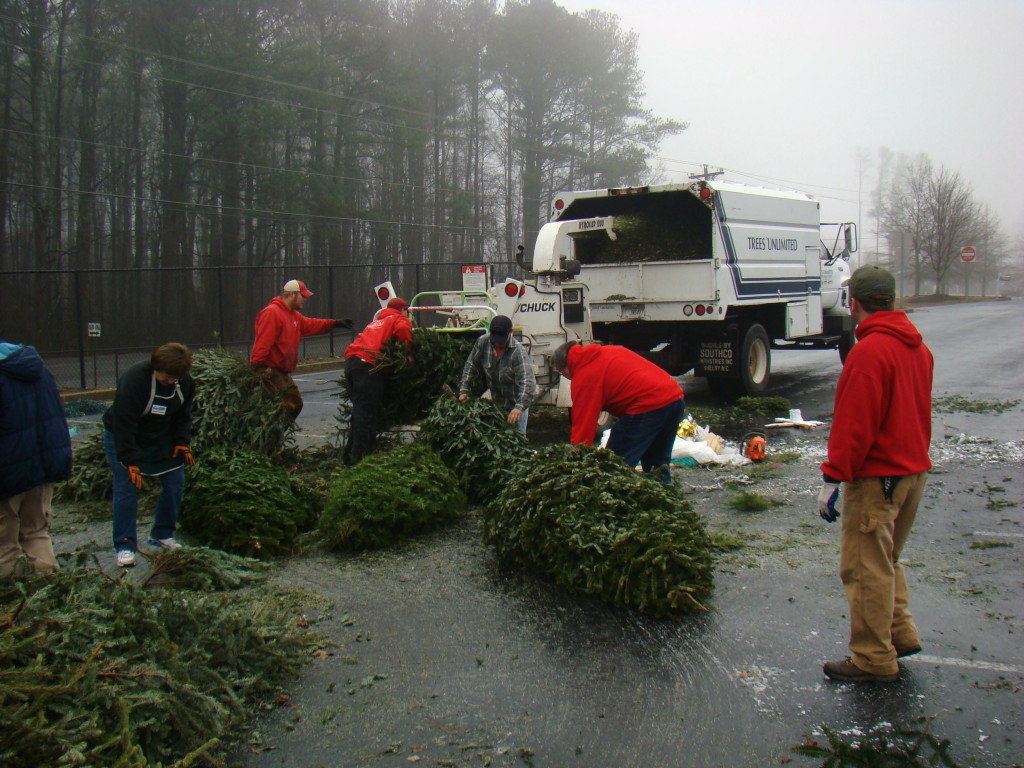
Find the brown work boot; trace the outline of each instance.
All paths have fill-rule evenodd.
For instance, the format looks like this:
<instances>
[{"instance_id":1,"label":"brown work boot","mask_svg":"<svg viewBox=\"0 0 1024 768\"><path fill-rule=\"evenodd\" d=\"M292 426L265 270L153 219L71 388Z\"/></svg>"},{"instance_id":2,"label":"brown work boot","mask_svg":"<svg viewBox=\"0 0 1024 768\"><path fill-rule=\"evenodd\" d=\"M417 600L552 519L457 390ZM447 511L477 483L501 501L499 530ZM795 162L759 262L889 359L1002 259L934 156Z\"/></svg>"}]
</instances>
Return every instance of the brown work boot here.
<instances>
[{"instance_id":1,"label":"brown work boot","mask_svg":"<svg viewBox=\"0 0 1024 768\"><path fill-rule=\"evenodd\" d=\"M923 648L919 645L915 645L902 648L896 648L896 652L897 658L904 658L919 653Z\"/></svg>"},{"instance_id":2,"label":"brown work boot","mask_svg":"<svg viewBox=\"0 0 1024 768\"><path fill-rule=\"evenodd\" d=\"M853 663L850 656L842 661L828 662L823 665L823 670L826 676L831 679L848 682L892 682L897 680L899 674L879 675L862 670Z\"/></svg>"}]
</instances>

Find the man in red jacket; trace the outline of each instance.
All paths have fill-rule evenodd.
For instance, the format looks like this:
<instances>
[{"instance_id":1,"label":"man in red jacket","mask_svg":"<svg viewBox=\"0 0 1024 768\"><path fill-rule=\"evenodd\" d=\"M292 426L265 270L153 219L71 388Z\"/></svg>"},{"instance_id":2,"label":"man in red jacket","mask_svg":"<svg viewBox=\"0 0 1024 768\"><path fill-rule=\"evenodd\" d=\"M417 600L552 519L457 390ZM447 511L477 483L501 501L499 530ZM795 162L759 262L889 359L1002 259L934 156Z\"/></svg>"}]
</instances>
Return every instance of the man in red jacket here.
<instances>
[{"instance_id":1,"label":"man in red jacket","mask_svg":"<svg viewBox=\"0 0 1024 768\"><path fill-rule=\"evenodd\" d=\"M412 327L408 314L408 302L395 296L388 303L345 350L346 365L345 372L352 408L349 435L343 458L346 464L353 465L359 462L364 455L372 451L377 438L380 404L380 378L373 371L383 347L389 339L394 338L405 343L407 352L411 351Z\"/></svg>"},{"instance_id":2,"label":"man in red jacket","mask_svg":"<svg viewBox=\"0 0 1024 768\"><path fill-rule=\"evenodd\" d=\"M858 682L889 682L898 679L898 659L921 651L919 632L908 609L909 591L899 556L913 524L931 464L929 456L933 359L919 332L902 311L893 311L896 284L891 273L872 264L859 267L848 281L857 342L848 354L836 391L834 417L828 443L828 460L821 465L824 482L819 498L819 515L831 523L842 513L840 573L849 604L851 657L824 665L824 674L831 679ZM839 508L840 482L844 504Z\"/></svg>"},{"instance_id":3,"label":"man in red jacket","mask_svg":"<svg viewBox=\"0 0 1024 768\"><path fill-rule=\"evenodd\" d=\"M336 327L352 328L352 320L317 319L304 317L299 310L303 307L305 300L313 294L302 281L290 280L283 286L282 295L274 298L257 316L255 323L255 338L250 359L251 366L261 374L268 389L283 393L283 407L288 418L294 420L302 410L303 402L297 386L291 376L297 365L299 345L301 337L326 333Z\"/></svg>"},{"instance_id":4,"label":"man in red jacket","mask_svg":"<svg viewBox=\"0 0 1024 768\"><path fill-rule=\"evenodd\" d=\"M684 393L679 384L660 367L622 346L592 344L585 346L570 341L553 352L552 365L565 378L571 380L572 414L571 443L589 445L593 441L600 411L606 411L619 418L611 431L606 447L622 457L631 467L641 464L645 474L660 467L660 481L670 483L668 467L677 430L684 411Z\"/></svg>"}]
</instances>

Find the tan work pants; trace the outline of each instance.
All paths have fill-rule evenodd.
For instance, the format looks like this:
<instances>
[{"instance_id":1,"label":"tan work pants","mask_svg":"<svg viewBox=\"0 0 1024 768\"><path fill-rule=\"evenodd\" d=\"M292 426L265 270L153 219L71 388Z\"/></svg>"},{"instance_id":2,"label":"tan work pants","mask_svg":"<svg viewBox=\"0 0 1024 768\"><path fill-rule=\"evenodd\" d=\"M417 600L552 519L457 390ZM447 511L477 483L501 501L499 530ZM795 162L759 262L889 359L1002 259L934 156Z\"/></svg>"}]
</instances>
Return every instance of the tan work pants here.
<instances>
[{"instance_id":1,"label":"tan work pants","mask_svg":"<svg viewBox=\"0 0 1024 768\"><path fill-rule=\"evenodd\" d=\"M897 673L896 649L920 645L918 630L908 609L909 595L904 569L899 558L914 521L925 486L927 473L901 477L890 502L885 496L881 478L864 478L843 484L843 496L840 565L840 574L849 605L851 628L849 646L853 663L859 668L872 674L887 675Z\"/></svg>"},{"instance_id":2,"label":"tan work pants","mask_svg":"<svg viewBox=\"0 0 1024 768\"><path fill-rule=\"evenodd\" d=\"M49 534L51 509L50 505L54 483L38 486L16 496L0 500L0 577L6 577L14 572L16 559L23 553L27 556L31 570L39 574L59 569L53 550Z\"/></svg>"},{"instance_id":3,"label":"tan work pants","mask_svg":"<svg viewBox=\"0 0 1024 768\"><path fill-rule=\"evenodd\" d=\"M294 421L303 408L303 401L297 385L289 374L276 369L267 368L264 381L270 391L282 393L282 407L288 419Z\"/></svg>"}]
</instances>

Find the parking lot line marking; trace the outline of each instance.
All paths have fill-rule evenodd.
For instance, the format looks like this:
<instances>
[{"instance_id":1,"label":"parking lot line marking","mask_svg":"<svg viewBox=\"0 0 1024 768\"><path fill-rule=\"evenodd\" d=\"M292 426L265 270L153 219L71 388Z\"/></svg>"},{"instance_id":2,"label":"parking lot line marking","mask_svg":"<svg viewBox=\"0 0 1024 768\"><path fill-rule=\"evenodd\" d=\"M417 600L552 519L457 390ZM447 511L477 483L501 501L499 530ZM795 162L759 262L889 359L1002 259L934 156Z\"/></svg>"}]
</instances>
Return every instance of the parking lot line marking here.
<instances>
[{"instance_id":1,"label":"parking lot line marking","mask_svg":"<svg viewBox=\"0 0 1024 768\"><path fill-rule=\"evenodd\" d=\"M1014 538L1024 538L1024 533L1009 533L982 531L975 531L971 533L974 536L1009 537Z\"/></svg>"},{"instance_id":2,"label":"parking lot line marking","mask_svg":"<svg viewBox=\"0 0 1024 768\"><path fill-rule=\"evenodd\" d=\"M924 654L919 654L901 660L901 662L915 662L978 669L1020 674L1021 668L1013 665L994 662L989 662L955 658L933 656Z\"/></svg>"}]
</instances>

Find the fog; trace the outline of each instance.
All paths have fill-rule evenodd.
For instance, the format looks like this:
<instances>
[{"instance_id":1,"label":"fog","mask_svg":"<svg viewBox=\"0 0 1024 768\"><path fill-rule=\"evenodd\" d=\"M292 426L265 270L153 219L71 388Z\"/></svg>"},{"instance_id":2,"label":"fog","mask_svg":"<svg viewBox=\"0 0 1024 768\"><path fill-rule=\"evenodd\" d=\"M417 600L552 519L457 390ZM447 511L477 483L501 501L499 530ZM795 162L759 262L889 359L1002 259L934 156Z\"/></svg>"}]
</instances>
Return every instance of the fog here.
<instances>
[{"instance_id":1,"label":"fog","mask_svg":"<svg viewBox=\"0 0 1024 768\"><path fill-rule=\"evenodd\" d=\"M871 195L877 184L878 148L886 147L895 153L928 154L934 163L958 171L972 186L979 201L991 205L1012 237L1024 227L1024 142L1019 138L1024 118L1024 100L1019 96L1024 77L1024 3L1019 0L864 0L854 3L825 0L555 0L570 11L601 10L618 14L623 28L637 32L648 106L658 116L689 122L689 129L663 143L660 156L665 181L682 180L705 164L727 170L726 179L806 191L821 200L824 219L861 221L862 237L873 237Z\"/></svg>"}]
</instances>

